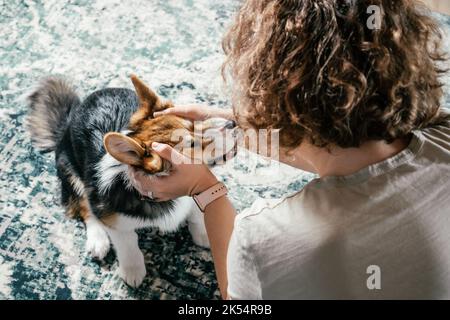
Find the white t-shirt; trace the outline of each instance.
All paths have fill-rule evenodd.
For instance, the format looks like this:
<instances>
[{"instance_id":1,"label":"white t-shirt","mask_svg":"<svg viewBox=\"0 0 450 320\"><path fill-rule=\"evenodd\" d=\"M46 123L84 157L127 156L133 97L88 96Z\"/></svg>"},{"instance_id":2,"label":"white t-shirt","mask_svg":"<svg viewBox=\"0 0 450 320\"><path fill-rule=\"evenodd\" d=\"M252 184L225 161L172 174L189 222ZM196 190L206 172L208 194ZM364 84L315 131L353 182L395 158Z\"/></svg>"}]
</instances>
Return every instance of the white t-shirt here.
<instances>
[{"instance_id":1,"label":"white t-shirt","mask_svg":"<svg viewBox=\"0 0 450 320\"><path fill-rule=\"evenodd\" d=\"M231 299L450 299L450 127L446 125L415 132L408 148L392 158L345 177L330 177L314 180L298 193L280 200L260 200L236 217L235 226L229 246L227 262L228 278L228 292Z\"/></svg>"}]
</instances>

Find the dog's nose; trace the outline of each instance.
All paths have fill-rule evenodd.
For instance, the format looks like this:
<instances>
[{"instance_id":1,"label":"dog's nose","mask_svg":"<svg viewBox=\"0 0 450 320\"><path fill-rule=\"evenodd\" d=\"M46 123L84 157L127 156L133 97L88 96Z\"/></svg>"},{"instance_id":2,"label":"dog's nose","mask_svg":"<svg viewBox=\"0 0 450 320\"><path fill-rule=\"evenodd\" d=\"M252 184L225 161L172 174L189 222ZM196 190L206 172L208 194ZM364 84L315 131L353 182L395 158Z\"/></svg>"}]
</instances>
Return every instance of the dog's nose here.
<instances>
[{"instance_id":1,"label":"dog's nose","mask_svg":"<svg viewBox=\"0 0 450 320\"><path fill-rule=\"evenodd\" d=\"M234 129L236 126L237 125L235 121L233 120L228 120L225 124L225 128L228 129Z\"/></svg>"}]
</instances>

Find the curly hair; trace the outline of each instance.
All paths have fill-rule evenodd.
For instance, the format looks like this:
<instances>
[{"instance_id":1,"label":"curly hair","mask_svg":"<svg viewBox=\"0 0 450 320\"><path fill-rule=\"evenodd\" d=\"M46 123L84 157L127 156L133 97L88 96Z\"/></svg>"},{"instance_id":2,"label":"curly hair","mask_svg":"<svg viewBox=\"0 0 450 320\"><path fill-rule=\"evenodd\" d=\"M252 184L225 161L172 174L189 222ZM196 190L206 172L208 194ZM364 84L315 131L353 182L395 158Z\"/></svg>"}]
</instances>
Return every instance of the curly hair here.
<instances>
[{"instance_id":1,"label":"curly hair","mask_svg":"<svg viewBox=\"0 0 450 320\"><path fill-rule=\"evenodd\" d=\"M443 122L446 117L442 111L440 103L443 93L440 77L446 71L438 66L447 59L439 47L442 37L440 29L427 10L419 1L410 0L247 0L238 13L235 22L223 40L223 47L227 58L222 69L226 82L228 77L232 77L233 107L238 124L243 128L268 129L280 129L280 141L282 146L293 149L306 139L319 148L334 145L344 148L357 147L369 140L383 140L390 143L399 138L404 138L414 130L421 129ZM379 6L382 24L377 28L369 28L367 22L370 16L367 9L373 5Z\"/></svg>"}]
</instances>

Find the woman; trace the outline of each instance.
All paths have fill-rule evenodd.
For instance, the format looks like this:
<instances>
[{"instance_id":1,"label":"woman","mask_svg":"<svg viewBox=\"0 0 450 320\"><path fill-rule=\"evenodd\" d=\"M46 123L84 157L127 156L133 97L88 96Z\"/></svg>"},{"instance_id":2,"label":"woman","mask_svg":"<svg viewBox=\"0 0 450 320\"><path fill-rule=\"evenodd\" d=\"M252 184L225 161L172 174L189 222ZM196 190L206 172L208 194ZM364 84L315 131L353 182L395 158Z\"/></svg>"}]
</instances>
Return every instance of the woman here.
<instances>
[{"instance_id":1,"label":"woman","mask_svg":"<svg viewBox=\"0 0 450 320\"><path fill-rule=\"evenodd\" d=\"M371 0L349 1L325 0L247 0L239 11L236 21L224 41L227 58L225 69L233 78L233 108L235 120L241 128L280 129L280 162L320 175L300 192L280 200L260 201L238 215L226 195L207 201L204 216L222 297L231 299L388 298L450 298L450 140L449 121L440 104L443 93L438 63L444 59L439 50L440 35L436 24L415 0ZM135 176L140 191L144 194L151 192L159 200L202 194L219 182L206 166L184 164L181 155L168 146L155 143L153 147L162 157L174 163L172 175L151 180L137 171ZM178 114L194 120L216 115L227 116L223 111L197 106L181 106L164 112ZM372 4L377 6L381 25L370 28L368 9Z\"/></svg>"}]
</instances>

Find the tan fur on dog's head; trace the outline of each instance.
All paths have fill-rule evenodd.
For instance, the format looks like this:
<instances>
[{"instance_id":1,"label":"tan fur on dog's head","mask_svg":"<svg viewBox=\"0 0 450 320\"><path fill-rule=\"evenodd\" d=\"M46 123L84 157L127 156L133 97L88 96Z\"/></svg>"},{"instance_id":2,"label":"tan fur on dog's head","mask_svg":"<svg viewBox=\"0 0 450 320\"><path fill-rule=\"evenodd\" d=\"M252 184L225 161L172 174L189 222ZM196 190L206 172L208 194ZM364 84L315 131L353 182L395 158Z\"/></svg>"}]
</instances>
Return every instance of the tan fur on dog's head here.
<instances>
[{"instance_id":1,"label":"tan fur on dog's head","mask_svg":"<svg viewBox=\"0 0 450 320\"><path fill-rule=\"evenodd\" d=\"M115 132L109 133L104 137L104 144L108 153L120 162L142 168L149 173L155 173L166 171L168 167L168 163L162 160L160 156L151 150L151 146L153 142L158 142L174 146L180 142L180 139L174 141L173 133L177 130L184 131L185 135L189 135L192 142L202 139L194 135L192 122L177 116L169 115L163 115L154 119L153 112L160 111L174 106L171 102L164 102L150 89L139 79L134 74L131 78L139 100L139 108L132 116L130 120L129 128L132 132L127 135ZM185 148L183 153L192 159L191 149ZM211 142L211 140L201 140L200 144L203 148Z\"/></svg>"}]
</instances>

